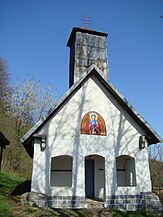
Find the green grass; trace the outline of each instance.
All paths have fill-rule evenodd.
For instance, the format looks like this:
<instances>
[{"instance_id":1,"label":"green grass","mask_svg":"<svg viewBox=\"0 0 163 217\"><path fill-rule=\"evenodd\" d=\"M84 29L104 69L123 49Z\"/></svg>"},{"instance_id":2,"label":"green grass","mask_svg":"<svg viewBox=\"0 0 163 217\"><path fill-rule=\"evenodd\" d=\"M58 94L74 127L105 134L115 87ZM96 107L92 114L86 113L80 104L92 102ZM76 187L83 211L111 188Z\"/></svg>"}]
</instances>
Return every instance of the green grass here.
<instances>
[{"instance_id":1,"label":"green grass","mask_svg":"<svg viewBox=\"0 0 163 217\"><path fill-rule=\"evenodd\" d=\"M4 216L4 217L8 216L12 216L11 208L8 202L6 201L2 201L0 198L0 215L1 217Z\"/></svg>"},{"instance_id":2,"label":"green grass","mask_svg":"<svg viewBox=\"0 0 163 217\"><path fill-rule=\"evenodd\" d=\"M95 216L102 217L150 217L148 216L154 217L155 215L142 214L134 212L128 212L116 211L108 209L102 208L104 209L96 209L92 210L82 209L55 209L45 208L45 209L34 207L20 205L20 197L18 196L11 196L12 191L21 183L25 181L25 179L21 177L16 175L17 174L6 173L2 172L4 173L0 173L0 217L27 217L25 216L32 217L56 217L91 217Z\"/></svg>"},{"instance_id":3,"label":"green grass","mask_svg":"<svg viewBox=\"0 0 163 217\"><path fill-rule=\"evenodd\" d=\"M23 181L24 181L24 179L20 177L13 174L7 173L0 173L0 217L11 217L15 215L12 215L12 205L13 197L11 197L11 194L13 190L14 190L17 185Z\"/></svg>"},{"instance_id":4,"label":"green grass","mask_svg":"<svg viewBox=\"0 0 163 217\"><path fill-rule=\"evenodd\" d=\"M25 180L25 179L15 174L2 172L0 174L0 180L1 192L5 193L5 194L7 193L8 194L12 192L16 186Z\"/></svg>"}]
</instances>

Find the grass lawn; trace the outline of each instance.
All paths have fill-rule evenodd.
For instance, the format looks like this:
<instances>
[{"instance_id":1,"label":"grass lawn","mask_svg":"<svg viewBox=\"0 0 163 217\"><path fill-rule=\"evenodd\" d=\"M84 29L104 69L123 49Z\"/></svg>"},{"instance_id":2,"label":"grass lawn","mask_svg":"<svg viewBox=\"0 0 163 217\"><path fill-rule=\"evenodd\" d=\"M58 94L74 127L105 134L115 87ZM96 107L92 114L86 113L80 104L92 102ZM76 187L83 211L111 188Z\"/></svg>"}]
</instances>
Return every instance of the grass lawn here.
<instances>
[{"instance_id":1,"label":"grass lawn","mask_svg":"<svg viewBox=\"0 0 163 217\"><path fill-rule=\"evenodd\" d=\"M16 198L12 198L11 194L13 190L14 190L17 185L23 181L24 181L24 179L17 176L13 174L7 173L0 173L0 217L2 216L6 217L15 216L13 215L12 214L12 206L13 202L16 202Z\"/></svg>"},{"instance_id":2,"label":"grass lawn","mask_svg":"<svg viewBox=\"0 0 163 217\"><path fill-rule=\"evenodd\" d=\"M106 208L100 209L89 210L85 209L72 210L70 209L49 209L51 208L41 209L36 207L22 206L20 203L20 196L12 196L11 194L16 187L17 186L21 183L25 181L25 179L21 177L14 174L6 173L2 172L1 174L0 172L0 217L54 217L86 217L138 217L144 217L151 216L153 215L149 215L132 212L128 212L114 211Z\"/></svg>"}]
</instances>

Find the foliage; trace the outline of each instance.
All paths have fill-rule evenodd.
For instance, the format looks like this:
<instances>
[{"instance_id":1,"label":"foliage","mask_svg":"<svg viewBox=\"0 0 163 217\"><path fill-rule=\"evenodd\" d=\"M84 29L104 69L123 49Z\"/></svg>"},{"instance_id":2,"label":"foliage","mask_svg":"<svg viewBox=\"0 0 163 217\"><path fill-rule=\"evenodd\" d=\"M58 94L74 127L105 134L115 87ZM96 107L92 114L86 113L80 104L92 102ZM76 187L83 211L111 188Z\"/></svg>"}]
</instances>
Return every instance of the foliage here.
<instances>
[{"instance_id":1,"label":"foliage","mask_svg":"<svg viewBox=\"0 0 163 217\"><path fill-rule=\"evenodd\" d=\"M10 89L9 86L9 75L7 66L5 61L0 55L0 100L1 102L6 93L8 93Z\"/></svg>"}]
</instances>

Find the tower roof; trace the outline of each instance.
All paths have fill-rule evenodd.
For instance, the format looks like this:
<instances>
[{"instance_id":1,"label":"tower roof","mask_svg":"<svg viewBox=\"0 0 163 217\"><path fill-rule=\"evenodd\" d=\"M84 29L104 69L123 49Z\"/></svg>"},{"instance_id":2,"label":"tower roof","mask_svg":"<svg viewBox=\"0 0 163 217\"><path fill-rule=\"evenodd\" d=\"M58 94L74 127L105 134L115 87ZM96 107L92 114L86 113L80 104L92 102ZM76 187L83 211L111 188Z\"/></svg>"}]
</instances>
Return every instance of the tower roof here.
<instances>
[{"instance_id":1,"label":"tower roof","mask_svg":"<svg viewBox=\"0 0 163 217\"><path fill-rule=\"evenodd\" d=\"M84 28L74 27L72 30L72 31L68 40L67 45L69 47L71 47L72 42L74 37L76 34L76 32L86 33L94 35L107 37L109 35L106 33L100 32L86 28Z\"/></svg>"}]
</instances>

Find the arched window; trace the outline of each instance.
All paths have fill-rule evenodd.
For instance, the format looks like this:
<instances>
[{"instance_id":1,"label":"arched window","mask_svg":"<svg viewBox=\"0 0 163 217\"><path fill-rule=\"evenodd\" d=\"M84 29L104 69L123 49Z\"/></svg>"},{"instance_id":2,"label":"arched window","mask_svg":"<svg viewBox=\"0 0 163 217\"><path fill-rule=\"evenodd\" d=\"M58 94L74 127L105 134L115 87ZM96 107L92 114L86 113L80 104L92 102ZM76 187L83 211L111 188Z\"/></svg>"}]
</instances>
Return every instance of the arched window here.
<instances>
[{"instance_id":1,"label":"arched window","mask_svg":"<svg viewBox=\"0 0 163 217\"><path fill-rule=\"evenodd\" d=\"M116 158L116 163L117 179L117 186L136 186L136 181L135 164L135 159L127 155L123 155Z\"/></svg>"},{"instance_id":2,"label":"arched window","mask_svg":"<svg viewBox=\"0 0 163 217\"><path fill-rule=\"evenodd\" d=\"M98 135L106 136L106 129L105 122L102 116L96 112L93 111L89 111L91 112L86 113L83 118L81 124L81 134Z\"/></svg>"},{"instance_id":3,"label":"arched window","mask_svg":"<svg viewBox=\"0 0 163 217\"><path fill-rule=\"evenodd\" d=\"M65 156L60 156L51 158L51 172L50 185L53 186L67 186L71 187L72 185L72 164L73 160L71 156L67 156L63 155Z\"/></svg>"}]
</instances>

